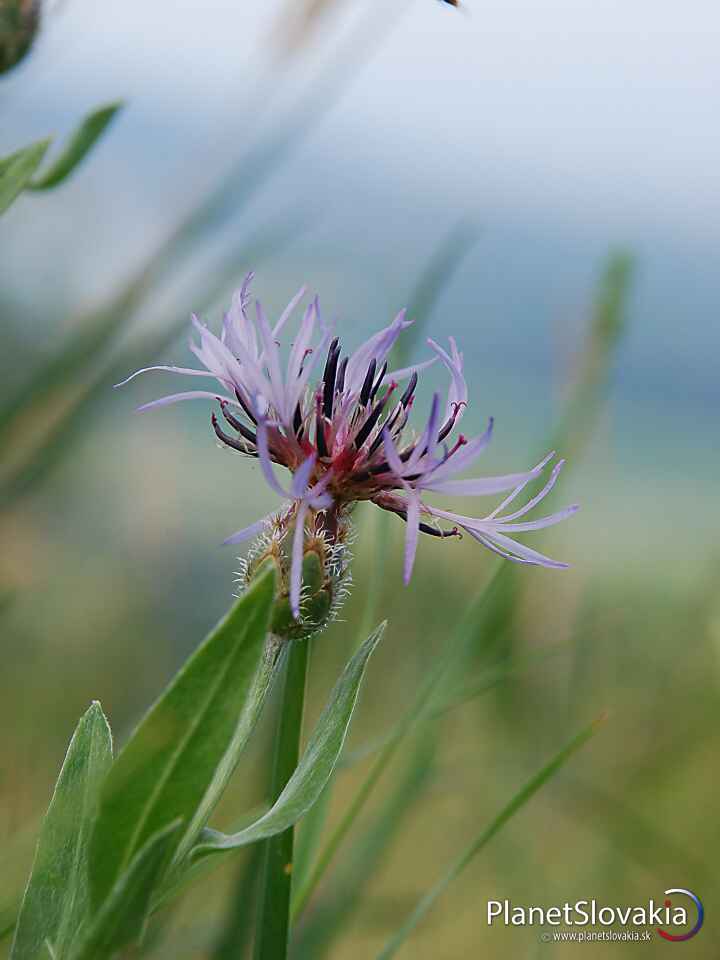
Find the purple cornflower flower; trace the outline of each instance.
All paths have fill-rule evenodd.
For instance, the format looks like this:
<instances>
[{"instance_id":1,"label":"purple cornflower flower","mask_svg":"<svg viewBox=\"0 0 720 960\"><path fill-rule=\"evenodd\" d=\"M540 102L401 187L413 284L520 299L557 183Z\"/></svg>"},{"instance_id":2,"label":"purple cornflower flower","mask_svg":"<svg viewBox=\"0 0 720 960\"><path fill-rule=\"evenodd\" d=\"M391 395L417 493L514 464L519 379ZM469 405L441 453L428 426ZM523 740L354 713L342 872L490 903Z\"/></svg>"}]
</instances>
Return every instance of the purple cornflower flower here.
<instances>
[{"instance_id":1,"label":"purple cornflower flower","mask_svg":"<svg viewBox=\"0 0 720 960\"><path fill-rule=\"evenodd\" d=\"M460 536L461 529L493 552L515 562L555 568L567 567L513 539L516 534L555 525L578 510L573 505L536 521L523 519L551 490L565 461L556 462L543 489L520 508L506 512L530 482L538 477L555 453L551 453L530 471L475 479L453 479L486 449L492 435L492 418L485 432L472 440L454 433L469 401L462 356L451 336L448 351L432 340L427 341L436 357L417 365L388 372L388 357L398 337L411 323L402 310L389 326L372 336L353 353L344 356L339 340L321 319L317 297L307 307L283 369L278 338L305 291L298 292L272 328L259 302L250 309L249 274L225 316L219 338L193 315L192 322L200 341L189 345L204 369L155 366L138 371L122 383L147 370L163 370L190 376L215 377L224 392L200 390L172 394L142 405L139 411L194 398L217 400L222 421L214 412L210 418L217 437L230 448L258 460L267 483L288 502L280 521L273 514L228 537L225 543L234 544L259 535L273 520L291 535L289 597L293 617L300 618L304 543L307 536L328 536L330 540L356 501L367 500L407 521L404 567L405 584L411 578L419 532L441 538ZM432 398L428 420L419 434L407 428L421 371L439 359L451 378L444 408L437 392ZM508 493L491 513L477 518L433 507L422 500L426 491L466 497ZM293 476L287 489L275 475L274 464L286 467ZM324 358L322 373L317 365Z\"/></svg>"}]
</instances>

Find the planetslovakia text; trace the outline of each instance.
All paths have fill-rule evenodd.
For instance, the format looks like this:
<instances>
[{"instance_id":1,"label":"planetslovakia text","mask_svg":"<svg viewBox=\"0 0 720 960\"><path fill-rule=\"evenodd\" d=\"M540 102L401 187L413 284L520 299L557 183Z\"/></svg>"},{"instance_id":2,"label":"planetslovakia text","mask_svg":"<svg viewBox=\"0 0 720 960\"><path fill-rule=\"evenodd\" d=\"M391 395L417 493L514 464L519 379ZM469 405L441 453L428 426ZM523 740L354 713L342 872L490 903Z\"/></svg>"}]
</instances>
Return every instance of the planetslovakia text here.
<instances>
[{"instance_id":1,"label":"planetslovakia text","mask_svg":"<svg viewBox=\"0 0 720 960\"><path fill-rule=\"evenodd\" d=\"M658 925L673 926L685 926L688 921L687 910L681 906L668 906L650 899L646 904L633 906L601 905L595 899L578 901L550 907L515 905L507 900L490 900L487 904L487 925L494 923L517 926L612 926L616 925L645 927Z\"/></svg>"}]
</instances>

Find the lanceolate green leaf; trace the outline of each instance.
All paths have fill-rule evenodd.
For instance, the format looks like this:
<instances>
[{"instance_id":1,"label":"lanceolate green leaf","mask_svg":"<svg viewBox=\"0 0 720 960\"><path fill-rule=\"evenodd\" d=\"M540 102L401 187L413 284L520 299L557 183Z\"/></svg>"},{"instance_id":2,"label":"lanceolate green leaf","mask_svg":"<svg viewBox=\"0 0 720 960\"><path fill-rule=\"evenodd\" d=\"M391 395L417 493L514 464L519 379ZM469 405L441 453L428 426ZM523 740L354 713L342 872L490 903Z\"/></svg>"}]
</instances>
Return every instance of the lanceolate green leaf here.
<instances>
[{"instance_id":1,"label":"lanceolate green leaf","mask_svg":"<svg viewBox=\"0 0 720 960\"><path fill-rule=\"evenodd\" d=\"M378 956L377 960L387 960L394 956L436 901L474 858L511 818L564 764L578 750L593 736L603 718L584 729L548 762L512 799L486 828L478 835L432 888L423 896L410 916L385 946Z\"/></svg>"},{"instance_id":2,"label":"lanceolate green leaf","mask_svg":"<svg viewBox=\"0 0 720 960\"><path fill-rule=\"evenodd\" d=\"M266 814L247 828L235 834L226 835L214 830L205 830L193 853L193 858L229 850L273 836L284 831L297 822L316 801L332 774L343 746L368 660L384 632L383 623L359 649L346 666L327 703L295 772L276 802Z\"/></svg>"},{"instance_id":3,"label":"lanceolate green leaf","mask_svg":"<svg viewBox=\"0 0 720 960\"><path fill-rule=\"evenodd\" d=\"M26 189L41 190L52 188L64 180L82 160L105 130L123 104L120 101L103 106L94 111L87 116L73 135L65 148L57 159L41 177L31 180Z\"/></svg>"},{"instance_id":4,"label":"lanceolate green leaf","mask_svg":"<svg viewBox=\"0 0 720 960\"><path fill-rule=\"evenodd\" d=\"M4 213L19 195L28 185L35 171L39 165L50 143L50 139L44 139L28 146L11 155L0 159L0 214Z\"/></svg>"},{"instance_id":5,"label":"lanceolate green leaf","mask_svg":"<svg viewBox=\"0 0 720 960\"><path fill-rule=\"evenodd\" d=\"M170 857L180 831L180 821L175 821L151 836L135 856L126 870L118 878L105 901L94 917L92 923L86 931L79 945L71 955L70 960L105 960L115 955L117 951L139 939L142 934L149 910L151 896Z\"/></svg>"},{"instance_id":6,"label":"lanceolate green leaf","mask_svg":"<svg viewBox=\"0 0 720 960\"><path fill-rule=\"evenodd\" d=\"M265 644L275 578L271 569L251 586L187 662L143 720L115 762L101 794L100 811L91 842L91 893L94 904L102 905L116 881L150 837L170 821L181 817L184 826L171 838L171 852L178 861L193 843L226 785L259 714L272 678L274 662L273 649Z\"/></svg>"},{"instance_id":7,"label":"lanceolate green leaf","mask_svg":"<svg viewBox=\"0 0 720 960\"><path fill-rule=\"evenodd\" d=\"M79 722L69 746L41 831L31 875L21 907L11 954L12 960L49 960L50 955L59 960L68 957L79 927L85 921L88 908L87 856L90 833L102 782L112 762L112 743L110 729L98 703L93 703Z\"/></svg>"}]
</instances>

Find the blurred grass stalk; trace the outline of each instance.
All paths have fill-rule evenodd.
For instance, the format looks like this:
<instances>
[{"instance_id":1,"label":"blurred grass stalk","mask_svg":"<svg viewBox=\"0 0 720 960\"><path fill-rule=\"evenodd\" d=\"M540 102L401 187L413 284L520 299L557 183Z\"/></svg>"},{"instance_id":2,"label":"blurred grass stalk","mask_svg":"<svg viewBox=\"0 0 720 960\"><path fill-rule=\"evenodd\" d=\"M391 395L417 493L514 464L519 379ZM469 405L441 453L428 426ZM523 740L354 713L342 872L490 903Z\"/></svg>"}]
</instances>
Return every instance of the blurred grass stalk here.
<instances>
[{"instance_id":1,"label":"blurred grass stalk","mask_svg":"<svg viewBox=\"0 0 720 960\"><path fill-rule=\"evenodd\" d=\"M542 445L541 454L553 449L568 459L568 471L580 462L589 444L605 401L617 348L625 331L627 308L634 272L634 261L626 251L616 251L609 255L600 277L588 330L578 364L575 380L564 402L557 426L548 443ZM491 651L494 656L510 657L517 649L517 616L522 604L522 593L525 582L517 565L506 563L494 585L494 595L485 608L482 629L490 627L495 639ZM503 695L510 704L514 698L513 684L503 687Z\"/></svg>"},{"instance_id":2,"label":"blurred grass stalk","mask_svg":"<svg viewBox=\"0 0 720 960\"><path fill-rule=\"evenodd\" d=\"M174 312L164 319L158 330L132 343L106 363L86 372L82 382L65 379L63 384L58 384L58 392L30 405L29 410L19 410L8 442L12 447L15 434L31 435L36 442L20 450L20 455L5 464L0 480L6 506L33 490L70 451L72 443L86 428L95 407L108 396L113 385L170 347L188 325L188 319L184 312L179 319ZM298 219L272 226L248 239L219 262L209 281L197 295L197 312L201 313L214 307L221 291L225 291L236 282L239 262L259 263L303 234L307 224ZM90 352L87 365L92 366Z\"/></svg>"},{"instance_id":3,"label":"blurred grass stalk","mask_svg":"<svg viewBox=\"0 0 720 960\"><path fill-rule=\"evenodd\" d=\"M329 112L399 18L397 14L381 25L375 16L367 16L339 48L284 121L257 142L229 171L211 193L188 214L145 264L107 304L79 321L75 332L11 396L0 411L0 441L6 450L16 443L24 448L25 462L12 468L0 481L6 503L25 492L68 452L76 431L68 430L50 458L43 455L48 445L63 432L65 422L74 417L79 399L87 395L88 385L96 382L98 365L103 366L102 354L110 350L116 339L149 296L215 230L237 215L271 176L304 141ZM166 327L166 336L171 340L175 325ZM29 461L32 477L22 474ZM146 363L153 359L152 353L142 358Z\"/></svg>"},{"instance_id":4,"label":"blurred grass stalk","mask_svg":"<svg viewBox=\"0 0 720 960\"><path fill-rule=\"evenodd\" d=\"M343 860L331 890L305 923L301 923L293 955L300 960L318 960L327 955L336 938L354 913L372 877L377 874L408 817L410 809L422 798L424 790L431 781L435 766L437 730L428 730L414 745L401 776L348 856Z\"/></svg>"},{"instance_id":5,"label":"blurred grass stalk","mask_svg":"<svg viewBox=\"0 0 720 960\"><path fill-rule=\"evenodd\" d=\"M533 777L521 788L493 820L468 846L427 893L421 899L406 921L389 940L378 955L377 960L390 960L402 946L434 904L450 885L466 868L483 848L496 836L505 825L564 764L595 734L606 717L600 717L580 732L564 747Z\"/></svg>"}]
</instances>

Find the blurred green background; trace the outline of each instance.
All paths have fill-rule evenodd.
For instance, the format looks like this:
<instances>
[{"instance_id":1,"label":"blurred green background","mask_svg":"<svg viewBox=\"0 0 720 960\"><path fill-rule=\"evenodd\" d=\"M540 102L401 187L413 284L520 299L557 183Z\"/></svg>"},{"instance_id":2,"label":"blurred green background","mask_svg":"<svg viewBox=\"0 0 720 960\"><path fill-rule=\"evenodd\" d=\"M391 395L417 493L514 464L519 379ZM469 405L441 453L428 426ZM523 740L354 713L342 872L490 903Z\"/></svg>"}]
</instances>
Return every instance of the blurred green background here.
<instances>
[{"instance_id":1,"label":"blurred green background","mask_svg":"<svg viewBox=\"0 0 720 960\"><path fill-rule=\"evenodd\" d=\"M235 565L222 539L274 506L256 465L217 447L204 406L186 405L135 417L134 406L175 387L161 373L114 393L112 383L153 359L186 362L185 332L191 309L218 323L223 303L248 269L257 270L256 292L274 313L307 281L350 347L408 303L421 328L408 349L420 357L423 335L459 337L470 382L469 430L496 416L496 437L481 467L490 474L526 469L554 442L570 461L554 501L583 504L574 520L528 541L573 564L568 572L512 568L466 628L472 645L463 682L488 689L414 732L388 768L296 933L296 957L371 958L441 872L530 775L579 728L606 710L603 731L501 833L444 896L401 955L411 957L553 957L573 947L538 943L538 930L485 925L487 898L546 906L593 897L606 905L643 903L675 885L696 891L707 910L703 931L679 950L695 958L718 956L715 806L720 629L717 487L719 300L717 261L720 140L711 96L719 81L717 8L704 0L689 11L638 4L469 4L459 12L436 2L350 4L313 1L261 5L130 3L102 9L86 0L69 0L47 8L42 32L28 60L0 81L0 155L52 131L63 137L98 103L124 96L128 105L70 183L51 193L22 197L0 222L2 601L3 668L0 677L0 916L7 921L27 873L37 828L75 722L92 698L100 699L119 741L230 602ZM476 543L423 541L411 588L401 587L401 524L359 510L354 591L341 620L316 640L311 658L311 718L317 715L353 644L382 617L391 624L370 669L351 733L350 755L387 731L402 715L496 564ZM155 957L221 957L228 905L247 890L245 853L190 893L149 931ZM265 796L270 709L216 819L228 825ZM367 758L341 769L329 800L329 824L337 823L369 769ZM655 938L651 944L584 944L587 957L672 949Z\"/></svg>"}]
</instances>

